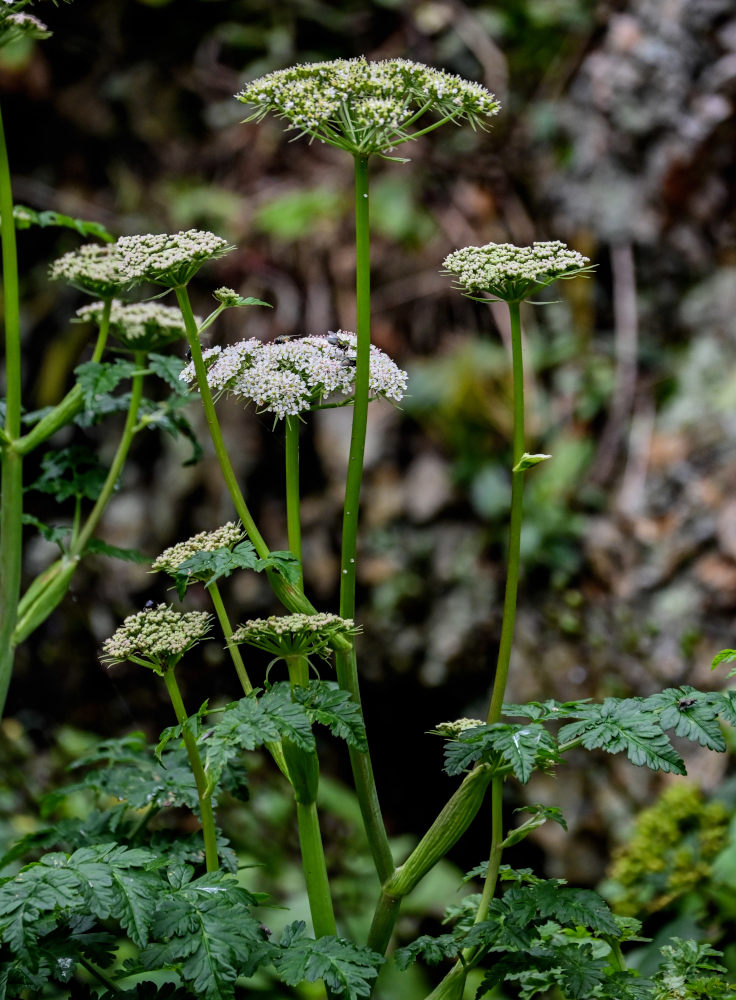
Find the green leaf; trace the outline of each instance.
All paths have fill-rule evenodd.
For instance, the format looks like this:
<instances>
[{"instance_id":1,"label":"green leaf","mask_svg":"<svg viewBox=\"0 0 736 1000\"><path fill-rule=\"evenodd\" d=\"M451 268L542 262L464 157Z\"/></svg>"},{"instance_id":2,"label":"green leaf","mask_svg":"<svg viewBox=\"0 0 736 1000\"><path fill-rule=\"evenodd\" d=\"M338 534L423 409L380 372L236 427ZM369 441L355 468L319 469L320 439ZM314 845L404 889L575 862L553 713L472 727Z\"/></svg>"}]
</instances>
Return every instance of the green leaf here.
<instances>
[{"instance_id":1,"label":"green leaf","mask_svg":"<svg viewBox=\"0 0 736 1000\"><path fill-rule=\"evenodd\" d=\"M180 373L186 365L186 361L174 355L161 355L157 353L149 353L147 363L150 370L164 381L178 396L189 396L189 386L178 377Z\"/></svg>"},{"instance_id":2,"label":"green leaf","mask_svg":"<svg viewBox=\"0 0 736 1000\"><path fill-rule=\"evenodd\" d=\"M136 365L132 362L117 358L114 362L109 363L95 362L87 362L78 366L74 370L83 393L84 405L89 414L105 412L106 397L124 380L131 378L137 369Z\"/></svg>"},{"instance_id":3,"label":"green leaf","mask_svg":"<svg viewBox=\"0 0 736 1000\"><path fill-rule=\"evenodd\" d=\"M22 523L36 527L39 532L46 540L58 545L63 549L66 542L70 535L71 531L70 527L60 526L51 526L46 524L31 514L25 513L22 516Z\"/></svg>"},{"instance_id":4,"label":"green leaf","mask_svg":"<svg viewBox=\"0 0 736 1000\"><path fill-rule=\"evenodd\" d=\"M106 479L107 472L99 462L95 453L85 446L77 445L45 453L40 464L40 476L25 489L49 493L59 503L71 498L96 500Z\"/></svg>"},{"instance_id":5,"label":"green leaf","mask_svg":"<svg viewBox=\"0 0 736 1000\"><path fill-rule=\"evenodd\" d=\"M112 242L115 238L101 223L79 219L51 210L38 212L26 206L15 204L13 211L16 229L23 230L36 226L43 228L50 227L60 227L73 229L84 237L91 236L106 242Z\"/></svg>"},{"instance_id":6,"label":"green leaf","mask_svg":"<svg viewBox=\"0 0 736 1000\"><path fill-rule=\"evenodd\" d=\"M233 1000L235 980L240 976L252 976L259 966L270 958L275 949L264 936L259 922L253 915L251 909L257 898L238 885L235 877L221 871L210 873L192 882L189 868L170 871L171 890L159 899L153 922L153 935L156 940L141 952L140 959L144 968L151 969L175 968L195 996L209 1000Z\"/></svg>"},{"instance_id":7,"label":"green leaf","mask_svg":"<svg viewBox=\"0 0 736 1000\"><path fill-rule=\"evenodd\" d=\"M632 763L655 770L685 774L685 765L662 729L657 714L644 708L644 699L638 698L623 699L607 698L602 704L588 704L569 714L578 717L581 721L563 726L558 735L559 744L580 742L586 749L602 749L611 754L625 752Z\"/></svg>"},{"instance_id":8,"label":"green leaf","mask_svg":"<svg viewBox=\"0 0 736 1000\"><path fill-rule=\"evenodd\" d=\"M276 570L287 582L293 586L299 586L301 575L301 564L297 556L289 551L272 551L266 559L259 559L255 567L259 571L271 568Z\"/></svg>"},{"instance_id":9,"label":"green leaf","mask_svg":"<svg viewBox=\"0 0 736 1000\"><path fill-rule=\"evenodd\" d=\"M108 556L112 558L118 559L139 564L147 564L151 561L149 557L135 549L117 547L104 542L100 539L92 538L87 544L83 553L90 553Z\"/></svg>"},{"instance_id":10,"label":"green leaf","mask_svg":"<svg viewBox=\"0 0 736 1000\"><path fill-rule=\"evenodd\" d=\"M534 466L551 458L553 456L546 454L530 454L525 452L517 464L512 469L513 473L524 471Z\"/></svg>"},{"instance_id":11,"label":"green leaf","mask_svg":"<svg viewBox=\"0 0 736 1000\"><path fill-rule=\"evenodd\" d=\"M232 549L225 547L207 551L199 551L180 564L174 577L180 598L183 596L182 585L184 589L194 580L203 582L207 588L221 578L230 576L237 569L256 569L259 561L253 545L249 540L243 540Z\"/></svg>"},{"instance_id":12,"label":"green leaf","mask_svg":"<svg viewBox=\"0 0 736 1000\"><path fill-rule=\"evenodd\" d=\"M471 728L464 731L454 740L448 742L445 751L445 771L452 776L481 761L494 765L507 765L521 782L526 783L538 763L548 764L557 760L555 739L539 723L531 722L523 724L495 723Z\"/></svg>"},{"instance_id":13,"label":"green leaf","mask_svg":"<svg viewBox=\"0 0 736 1000\"><path fill-rule=\"evenodd\" d=\"M673 730L676 735L692 741L710 749L721 752L726 751L726 743L717 717L722 708L722 698L716 693L705 693L688 686L683 686L678 688L669 688L644 700L643 704L647 710L659 711L659 723L664 730Z\"/></svg>"},{"instance_id":14,"label":"green leaf","mask_svg":"<svg viewBox=\"0 0 736 1000\"><path fill-rule=\"evenodd\" d=\"M424 934L407 946L397 949L394 956L397 967L403 971L421 957L428 964L435 965L444 960L453 960L459 955L462 945L455 934L444 934L434 937Z\"/></svg>"},{"instance_id":15,"label":"green leaf","mask_svg":"<svg viewBox=\"0 0 736 1000\"><path fill-rule=\"evenodd\" d=\"M531 702L523 704L504 703L502 707L502 715L513 717L520 716L537 721L570 717L579 708L589 703L591 699L584 699L568 702L559 702L553 699L549 699L543 702Z\"/></svg>"},{"instance_id":16,"label":"green leaf","mask_svg":"<svg viewBox=\"0 0 736 1000\"><path fill-rule=\"evenodd\" d=\"M526 838L532 831L542 826L548 821L556 822L567 831L567 825L560 808L540 805L528 805L514 811L516 812L527 811L534 813L532 817L515 829L509 832L501 844L504 849L514 845Z\"/></svg>"},{"instance_id":17,"label":"green leaf","mask_svg":"<svg viewBox=\"0 0 736 1000\"><path fill-rule=\"evenodd\" d=\"M736 661L736 650L730 649L723 649L713 658L712 665L712 669L716 669L721 663L727 663ZM727 674L727 678L736 675L736 666Z\"/></svg>"},{"instance_id":18,"label":"green leaf","mask_svg":"<svg viewBox=\"0 0 736 1000\"><path fill-rule=\"evenodd\" d=\"M333 735L341 739L361 752L366 752L368 747L363 716L360 706L353 698L350 692L340 689L336 681L312 680L304 687L295 688L292 693L294 699L304 706L311 720L329 728Z\"/></svg>"},{"instance_id":19,"label":"green leaf","mask_svg":"<svg viewBox=\"0 0 736 1000\"><path fill-rule=\"evenodd\" d=\"M303 981L312 982L322 979L327 987L345 1000L356 1000L360 997L370 997L373 981L385 959L377 953L348 941L334 936L324 936L317 940L305 937L305 922L299 921L286 927L279 943L282 952L274 959L274 964L282 981L290 986L296 986Z\"/></svg>"}]
</instances>

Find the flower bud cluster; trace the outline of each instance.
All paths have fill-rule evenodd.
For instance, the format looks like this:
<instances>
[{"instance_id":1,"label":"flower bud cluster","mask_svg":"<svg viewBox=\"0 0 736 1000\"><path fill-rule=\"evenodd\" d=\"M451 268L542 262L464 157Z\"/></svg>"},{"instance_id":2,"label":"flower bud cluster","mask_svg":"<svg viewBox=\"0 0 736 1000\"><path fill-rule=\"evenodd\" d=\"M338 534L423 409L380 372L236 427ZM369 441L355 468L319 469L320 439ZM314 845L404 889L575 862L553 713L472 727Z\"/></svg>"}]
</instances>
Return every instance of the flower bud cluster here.
<instances>
[{"instance_id":1,"label":"flower bud cluster","mask_svg":"<svg viewBox=\"0 0 736 1000\"><path fill-rule=\"evenodd\" d=\"M118 239L116 246L120 259L120 271L130 282L147 281L171 287L185 285L205 261L221 257L234 248L225 240L207 231L190 230L172 234L153 234L125 236Z\"/></svg>"},{"instance_id":2,"label":"flower bud cluster","mask_svg":"<svg viewBox=\"0 0 736 1000\"><path fill-rule=\"evenodd\" d=\"M231 641L236 644L245 643L272 653L278 657L322 655L326 653L331 638L338 635L355 635L358 630L353 621L328 613L316 613L312 615L298 613L282 617L272 616L266 619L251 619L234 631Z\"/></svg>"},{"instance_id":3,"label":"flower bud cluster","mask_svg":"<svg viewBox=\"0 0 736 1000\"><path fill-rule=\"evenodd\" d=\"M434 732L448 739L457 739L464 731L482 726L484 723L478 719L464 717L453 721L438 723Z\"/></svg>"},{"instance_id":4,"label":"flower bud cluster","mask_svg":"<svg viewBox=\"0 0 736 1000\"><path fill-rule=\"evenodd\" d=\"M176 307L167 306L154 302L145 302L126 304L118 300L113 300L110 315L110 333L124 346L134 350L155 350L175 340L186 338L186 330L181 311ZM78 309L76 315L83 321L89 321L100 324L105 306L105 302L96 302ZM197 324L201 324L201 318L195 317Z\"/></svg>"},{"instance_id":5,"label":"flower bud cluster","mask_svg":"<svg viewBox=\"0 0 736 1000\"><path fill-rule=\"evenodd\" d=\"M263 343L255 339L240 342L224 349L214 347L204 352L208 384L216 392L227 392L248 402L253 402L260 410L273 413L279 418L307 411L319 405L325 398L335 394L349 395L354 389L357 338L352 334L340 331L330 336L311 336L290 340L284 343ZM384 353L372 345L370 351L370 394L375 397L383 396L400 402L406 389L407 375ZM179 375L182 380L192 382L196 376L191 362Z\"/></svg>"},{"instance_id":6,"label":"flower bud cluster","mask_svg":"<svg viewBox=\"0 0 736 1000\"><path fill-rule=\"evenodd\" d=\"M162 603L154 607L145 609L139 613L126 617L123 623L103 645L104 659L107 663L121 662L129 659L150 661L149 665L162 668L177 660L198 642L205 638L211 627L212 616L205 612L179 612L170 606Z\"/></svg>"},{"instance_id":7,"label":"flower bud cluster","mask_svg":"<svg viewBox=\"0 0 736 1000\"><path fill-rule=\"evenodd\" d=\"M487 292L505 301L520 301L556 280L570 278L588 271L589 259L578 252L570 249L560 241L534 242L531 246L519 247L509 244L489 244L481 247L469 246L451 253L444 261L444 267L447 272L456 275L458 285L468 293Z\"/></svg>"},{"instance_id":8,"label":"flower bud cluster","mask_svg":"<svg viewBox=\"0 0 736 1000\"><path fill-rule=\"evenodd\" d=\"M163 571L172 575L176 574L180 565L198 552L209 551L225 548L230 548L242 540L245 536L245 531L239 523L228 522L213 531L197 533L186 540L164 550L155 560L152 565L152 571Z\"/></svg>"},{"instance_id":9,"label":"flower bud cluster","mask_svg":"<svg viewBox=\"0 0 736 1000\"><path fill-rule=\"evenodd\" d=\"M299 65L268 74L253 81L235 97L255 109L247 120L260 120L270 112L287 121L290 127L315 136L354 153L385 152L398 143L414 137L406 130L429 110L443 120L468 121L475 127L498 112L500 105L484 87L443 71L403 59L395 59L372 62L360 57Z\"/></svg>"},{"instance_id":10,"label":"flower bud cluster","mask_svg":"<svg viewBox=\"0 0 736 1000\"><path fill-rule=\"evenodd\" d=\"M68 252L51 264L49 274L52 279L63 280L82 291L91 295L109 298L122 291L130 284L121 272L119 256L115 244L105 244L89 243L83 245L76 250Z\"/></svg>"},{"instance_id":11,"label":"flower bud cluster","mask_svg":"<svg viewBox=\"0 0 736 1000\"><path fill-rule=\"evenodd\" d=\"M39 40L47 37L51 34L46 25L35 16L21 11L25 3L16 3L12 0L3 0L5 7L0 4L0 46L4 46L24 36Z\"/></svg>"}]
</instances>

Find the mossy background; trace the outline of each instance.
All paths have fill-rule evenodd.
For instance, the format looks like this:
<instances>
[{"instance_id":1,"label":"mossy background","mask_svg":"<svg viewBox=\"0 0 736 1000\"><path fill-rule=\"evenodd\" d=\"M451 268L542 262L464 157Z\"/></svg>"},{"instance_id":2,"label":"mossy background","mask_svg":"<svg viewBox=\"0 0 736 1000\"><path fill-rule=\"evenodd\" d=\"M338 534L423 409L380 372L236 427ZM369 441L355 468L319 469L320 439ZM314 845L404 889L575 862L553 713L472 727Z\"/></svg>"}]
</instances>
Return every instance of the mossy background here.
<instances>
[{"instance_id":1,"label":"mossy background","mask_svg":"<svg viewBox=\"0 0 736 1000\"><path fill-rule=\"evenodd\" d=\"M708 669L715 651L736 644L736 328L735 197L733 183L736 18L730 0L508 0L492 3L427 0L411 3L76 0L72 5L38 7L55 36L4 54L0 77L17 201L103 222L114 233L210 228L239 249L201 274L194 289L195 309L209 311L211 290L223 284L273 303L273 310L231 311L213 333L218 342L354 326L351 162L324 146L288 141L277 122L240 125L245 110L232 96L249 77L295 62L337 57L409 57L482 81L504 104L490 134L448 127L411 147L411 164L373 164L374 341L410 371L410 396L400 410L377 404L372 412L363 500L360 599L362 676L379 789L392 835L421 834L449 793L438 741L425 732L447 717L483 714L501 619L510 415L504 313L463 299L439 271L445 254L469 243L562 238L596 262L596 277L564 284L553 306L526 312L530 445L554 458L530 474L512 699L643 694L678 683L719 685ZM37 750L49 747L60 724L106 735L142 728L153 736L169 721L164 693L135 667L105 671L98 662L100 643L127 613L168 597L163 580L136 566L95 558L84 562L63 605L20 651L8 708ZM189 446L151 433L138 441L100 535L153 556L172 543L233 516L211 455L188 466ZM587 757L583 766L524 791L533 800L553 794L566 811L571 833L551 830L524 844L517 860L585 885L599 882L611 847L625 837L633 812L651 800L659 781L621 761ZM68 323L82 299L46 279L48 260L79 243L70 232L31 230L22 234L26 407L33 410L59 399L86 350L83 328ZM307 587L321 609L335 608L341 492L349 412L320 413L304 430L302 459ZM285 548L281 437L266 420L223 400L220 415L257 520L272 547ZM189 706L234 695L233 681L219 644L211 643L180 672ZM269 590L249 577L226 588L236 621L274 610ZM723 785L728 762L693 756L690 770L707 791ZM487 831L479 820L454 858L468 869L484 855ZM52 553L29 529L26 570L39 571ZM109 424L88 433L109 456L115 441ZM332 773L346 778L346 760L327 747ZM38 494L29 505L38 517L58 517ZM206 438L195 400L189 414ZM191 606L207 607L204 592L191 595Z\"/></svg>"}]
</instances>

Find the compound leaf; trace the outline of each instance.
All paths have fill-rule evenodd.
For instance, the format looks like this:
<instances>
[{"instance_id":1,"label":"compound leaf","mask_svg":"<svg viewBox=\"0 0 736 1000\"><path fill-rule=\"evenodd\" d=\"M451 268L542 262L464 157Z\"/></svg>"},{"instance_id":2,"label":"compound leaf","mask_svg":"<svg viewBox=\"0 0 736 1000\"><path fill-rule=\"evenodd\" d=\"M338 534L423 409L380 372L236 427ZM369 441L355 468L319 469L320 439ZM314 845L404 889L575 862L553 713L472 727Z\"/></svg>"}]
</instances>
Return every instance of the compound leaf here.
<instances>
[{"instance_id":1,"label":"compound leaf","mask_svg":"<svg viewBox=\"0 0 736 1000\"><path fill-rule=\"evenodd\" d=\"M360 705L355 701L350 693L339 688L338 682L321 680L311 680L307 686L294 688L293 697L303 705L312 721L328 727L334 736L345 740L348 744L363 752L368 750L364 721Z\"/></svg>"},{"instance_id":2,"label":"compound leaf","mask_svg":"<svg viewBox=\"0 0 736 1000\"><path fill-rule=\"evenodd\" d=\"M312 982L322 979L327 987L346 1000L369 996L380 966L385 960L382 956L367 948L334 936L325 936L315 940L306 936L304 922L298 921L286 927L279 943L281 952L273 962L283 982L290 986L296 986L303 981Z\"/></svg>"}]
</instances>

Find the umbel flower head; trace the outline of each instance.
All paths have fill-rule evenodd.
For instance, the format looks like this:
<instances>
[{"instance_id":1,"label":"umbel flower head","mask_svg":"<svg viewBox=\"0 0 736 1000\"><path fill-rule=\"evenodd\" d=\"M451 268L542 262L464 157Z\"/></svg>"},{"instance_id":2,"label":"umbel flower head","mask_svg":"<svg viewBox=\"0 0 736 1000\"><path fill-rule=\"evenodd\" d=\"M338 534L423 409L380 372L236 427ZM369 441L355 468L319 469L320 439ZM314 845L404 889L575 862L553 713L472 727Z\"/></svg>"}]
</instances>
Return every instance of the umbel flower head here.
<instances>
[{"instance_id":1,"label":"umbel flower head","mask_svg":"<svg viewBox=\"0 0 736 1000\"><path fill-rule=\"evenodd\" d=\"M11 43L22 37L27 37L33 39L43 39L49 37L51 33L45 24L32 14L27 13L22 10L27 4L28 0L21 0L17 2L10 0L0 0L0 47Z\"/></svg>"},{"instance_id":2,"label":"umbel flower head","mask_svg":"<svg viewBox=\"0 0 736 1000\"><path fill-rule=\"evenodd\" d=\"M349 636L356 634L359 630L351 619L344 619L331 613L317 613L312 615L296 614L281 617L273 616L266 619L257 619L248 621L233 632L231 641L236 644L245 643L273 654L275 659L285 659L289 657L319 655L325 657L329 655L329 642L337 635Z\"/></svg>"},{"instance_id":3,"label":"umbel flower head","mask_svg":"<svg viewBox=\"0 0 736 1000\"><path fill-rule=\"evenodd\" d=\"M186 329L181 312L178 308L164 305L154 302L145 302L125 304L119 300L113 300L110 315L110 333L127 349L138 351L147 351L156 350L177 339L186 339ZM95 302L78 309L76 315L81 320L100 324L105 306L105 302ZM201 318L195 317L196 324L201 325Z\"/></svg>"},{"instance_id":4,"label":"umbel flower head","mask_svg":"<svg viewBox=\"0 0 736 1000\"><path fill-rule=\"evenodd\" d=\"M52 279L63 280L87 294L108 299L124 290L131 283L120 271L120 262L116 244L105 244L89 243L81 246L76 250L65 254L50 265L49 275Z\"/></svg>"},{"instance_id":5,"label":"umbel flower head","mask_svg":"<svg viewBox=\"0 0 736 1000\"><path fill-rule=\"evenodd\" d=\"M456 285L468 294L488 293L505 302L520 302L560 279L567 279L590 272L589 259L558 241L534 242L531 246L519 247L509 244L489 244L481 247L469 246L451 253L443 262L445 271L456 276Z\"/></svg>"},{"instance_id":6,"label":"umbel flower head","mask_svg":"<svg viewBox=\"0 0 736 1000\"><path fill-rule=\"evenodd\" d=\"M222 349L216 346L203 352L209 386L216 393L226 392L254 404L262 411L274 413L279 419L318 407L325 398L335 395L347 396L353 391L355 378L356 335L339 331L325 336L310 336L277 342L264 343L253 338ZM407 376L387 355L372 345L370 349L370 392L373 397L386 397L398 402L406 391ZM179 378L191 383L195 377L194 367L191 362L180 374Z\"/></svg>"},{"instance_id":7,"label":"umbel flower head","mask_svg":"<svg viewBox=\"0 0 736 1000\"><path fill-rule=\"evenodd\" d=\"M121 273L127 280L129 284L146 281L172 288L185 285L205 262L222 256L234 248L226 240L208 231L189 230L173 234L150 234L119 237L115 245Z\"/></svg>"},{"instance_id":8,"label":"umbel flower head","mask_svg":"<svg viewBox=\"0 0 736 1000\"><path fill-rule=\"evenodd\" d=\"M179 612L170 606L163 603L124 618L124 622L103 645L103 661L107 664L128 661L149 667L159 673L174 666L188 650L206 637L211 628L212 616L205 612Z\"/></svg>"},{"instance_id":9,"label":"umbel flower head","mask_svg":"<svg viewBox=\"0 0 736 1000\"><path fill-rule=\"evenodd\" d=\"M152 565L152 571L163 571L174 577L183 563L199 552L209 552L224 548L230 548L242 540L246 533L240 523L228 522L213 531L197 533L186 540L164 550L154 561Z\"/></svg>"},{"instance_id":10,"label":"umbel flower head","mask_svg":"<svg viewBox=\"0 0 736 1000\"><path fill-rule=\"evenodd\" d=\"M249 83L236 97L254 109L245 121L260 120L270 112L288 122L287 127L358 155L383 154L447 121L461 122L467 120L473 127L482 126L499 110L500 105L484 87L443 71L403 59L392 59L373 62L361 57L299 65L270 73ZM427 114L434 116L432 122L420 121Z\"/></svg>"}]
</instances>

